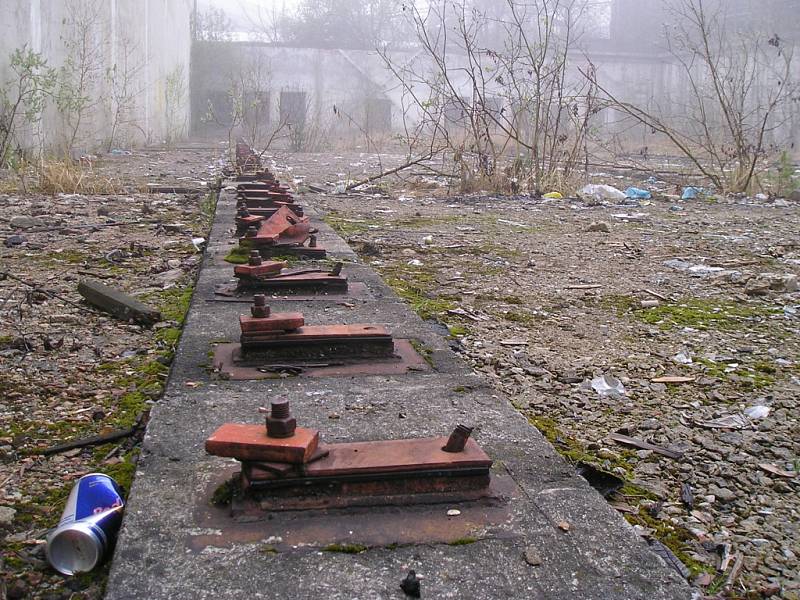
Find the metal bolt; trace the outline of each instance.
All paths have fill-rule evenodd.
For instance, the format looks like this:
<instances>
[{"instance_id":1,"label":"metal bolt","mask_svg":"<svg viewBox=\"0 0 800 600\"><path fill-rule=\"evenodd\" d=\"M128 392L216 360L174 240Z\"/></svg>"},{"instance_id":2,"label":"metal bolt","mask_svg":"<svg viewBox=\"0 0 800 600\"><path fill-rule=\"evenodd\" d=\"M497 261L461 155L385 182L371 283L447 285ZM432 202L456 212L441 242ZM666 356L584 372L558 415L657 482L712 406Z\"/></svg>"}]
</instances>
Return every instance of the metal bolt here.
<instances>
[{"instance_id":1,"label":"metal bolt","mask_svg":"<svg viewBox=\"0 0 800 600\"><path fill-rule=\"evenodd\" d=\"M296 420L291 414L288 400L279 400L271 402L271 412L266 418L267 437L276 438L288 438L294 435L296 427Z\"/></svg>"},{"instance_id":2,"label":"metal bolt","mask_svg":"<svg viewBox=\"0 0 800 600\"><path fill-rule=\"evenodd\" d=\"M262 264L262 259L259 250L251 250L248 262L249 266L258 266Z\"/></svg>"},{"instance_id":3,"label":"metal bolt","mask_svg":"<svg viewBox=\"0 0 800 600\"><path fill-rule=\"evenodd\" d=\"M339 276L341 273L343 267L343 263L342 262L338 262L336 263L335 263L330 273L331 276Z\"/></svg>"},{"instance_id":4,"label":"metal bolt","mask_svg":"<svg viewBox=\"0 0 800 600\"><path fill-rule=\"evenodd\" d=\"M316 235L310 235L309 240L309 247L312 248L316 248L317 246L317 239Z\"/></svg>"},{"instance_id":5,"label":"metal bolt","mask_svg":"<svg viewBox=\"0 0 800 600\"><path fill-rule=\"evenodd\" d=\"M253 305L251 308L251 313L254 318L266 318L270 316L270 307L266 305L266 296L262 294L256 294L253 299L254 300Z\"/></svg>"},{"instance_id":6,"label":"metal bolt","mask_svg":"<svg viewBox=\"0 0 800 600\"><path fill-rule=\"evenodd\" d=\"M460 424L458 424L451 434L446 444L442 449L445 452L457 453L462 452L473 430L473 428Z\"/></svg>"},{"instance_id":7,"label":"metal bolt","mask_svg":"<svg viewBox=\"0 0 800 600\"><path fill-rule=\"evenodd\" d=\"M258 228L254 225L250 225L252 226L249 226L246 233L246 237L251 238L256 237L258 233Z\"/></svg>"},{"instance_id":8,"label":"metal bolt","mask_svg":"<svg viewBox=\"0 0 800 600\"><path fill-rule=\"evenodd\" d=\"M241 206L237 212L237 217L241 218L245 218L250 216L250 214L248 210L245 206Z\"/></svg>"}]
</instances>

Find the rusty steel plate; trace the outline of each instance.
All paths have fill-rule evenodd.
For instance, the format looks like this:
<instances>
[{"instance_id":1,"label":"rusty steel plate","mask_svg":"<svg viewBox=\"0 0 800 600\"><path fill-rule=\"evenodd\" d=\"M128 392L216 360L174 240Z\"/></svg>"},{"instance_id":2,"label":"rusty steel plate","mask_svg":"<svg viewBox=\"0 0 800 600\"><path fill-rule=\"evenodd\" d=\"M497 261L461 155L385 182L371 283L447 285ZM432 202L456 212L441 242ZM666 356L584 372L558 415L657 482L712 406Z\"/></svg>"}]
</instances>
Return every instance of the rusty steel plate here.
<instances>
[{"instance_id":1,"label":"rusty steel plate","mask_svg":"<svg viewBox=\"0 0 800 600\"><path fill-rule=\"evenodd\" d=\"M306 475L310 477L324 477L368 473L388 473L398 471L431 470L480 467L488 470L493 462L473 439L468 439L464 450L460 452L444 452L442 449L447 442L447 437L429 438L328 444L329 456L305 467Z\"/></svg>"},{"instance_id":2,"label":"rusty steel plate","mask_svg":"<svg viewBox=\"0 0 800 600\"><path fill-rule=\"evenodd\" d=\"M238 288L261 294L285 290L291 292L304 291L308 292L323 291L337 291L341 293L346 292L348 288L348 281L346 276L338 276L332 275L328 272L296 274L287 273L278 275L268 274L264 277L239 275L239 281Z\"/></svg>"},{"instance_id":3,"label":"rusty steel plate","mask_svg":"<svg viewBox=\"0 0 800 600\"><path fill-rule=\"evenodd\" d=\"M318 244L315 248L304 246L299 243L294 245L285 245L263 246L257 248L263 258L268 258L274 255L282 256L286 255L313 258L324 258L326 255L326 249Z\"/></svg>"},{"instance_id":4,"label":"rusty steel plate","mask_svg":"<svg viewBox=\"0 0 800 600\"><path fill-rule=\"evenodd\" d=\"M414 372L429 372L432 368L416 351L408 340L394 339L394 358L380 359L347 359L310 362L296 361L270 361L259 364L242 363L240 344L220 344L215 346L212 365L221 378L232 380L258 380L283 378L287 376L314 377L341 377L359 375L399 375Z\"/></svg>"},{"instance_id":5,"label":"rusty steel plate","mask_svg":"<svg viewBox=\"0 0 800 600\"><path fill-rule=\"evenodd\" d=\"M282 206L286 205L297 215L301 217L304 215L304 208L300 205L291 203L287 204L279 203L274 206L268 207L264 207L250 206L248 203L247 209L251 215L269 218L271 216Z\"/></svg>"},{"instance_id":6,"label":"rusty steel plate","mask_svg":"<svg viewBox=\"0 0 800 600\"><path fill-rule=\"evenodd\" d=\"M205 451L212 455L235 458L241 460L276 462L298 464L307 463L317 449L319 442L319 431L298 427L292 437L280 438L268 437L265 425L226 423L218 428L205 442Z\"/></svg>"},{"instance_id":7,"label":"rusty steel plate","mask_svg":"<svg viewBox=\"0 0 800 600\"><path fill-rule=\"evenodd\" d=\"M243 315L239 316L240 328L243 333L254 334L266 334L266 332L271 332L270 337L288 335L281 332L292 331L294 335L303 330L304 320L303 314L298 312L292 312L288 313L273 313L266 317L255 317Z\"/></svg>"},{"instance_id":8,"label":"rusty steel plate","mask_svg":"<svg viewBox=\"0 0 800 600\"><path fill-rule=\"evenodd\" d=\"M230 506L214 507L209 501L216 489L231 478L238 469L232 465L215 475L202 493L194 494L193 523L188 524L185 544L190 551L199 553L209 547L228 548L238 544L267 544L277 552L298 552L319 550L333 544L357 544L372 548L408 544L452 543L469 538L480 539L511 539L523 536L524 532L515 529L510 506L522 493L510 475L502 469L493 469L490 485L478 497L458 499L458 495L426 495L386 498L391 502L381 505L377 496L371 506L283 511L263 510L258 502L238 503L234 508L238 516L234 518ZM449 509L459 509L459 516L446 516Z\"/></svg>"},{"instance_id":9,"label":"rusty steel plate","mask_svg":"<svg viewBox=\"0 0 800 600\"><path fill-rule=\"evenodd\" d=\"M234 268L234 275L250 277L272 276L280 274L281 271L288 266L288 263L281 261L267 261L259 265L251 265L247 264L243 265L236 265Z\"/></svg>"},{"instance_id":10,"label":"rusty steel plate","mask_svg":"<svg viewBox=\"0 0 800 600\"><path fill-rule=\"evenodd\" d=\"M266 294L268 301L274 300L315 301L331 299L350 298L354 299L371 297L368 287L362 282L348 282L347 289L322 289L313 291L306 289L280 289L280 292L263 290L250 285L242 286L238 284L218 284L215 288L213 299L208 297L207 301L232 302L252 304L254 294Z\"/></svg>"},{"instance_id":11,"label":"rusty steel plate","mask_svg":"<svg viewBox=\"0 0 800 600\"><path fill-rule=\"evenodd\" d=\"M274 342L282 344L304 344L314 342L323 342L354 339L360 340L370 338L388 339L392 336L383 325L361 324L321 325L299 325L295 327L285 327L277 326L284 322L293 323L303 318L302 313L275 313L273 317L257 318L241 316L239 321L243 332L258 332L258 336L252 340L269 344ZM275 330L288 330L293 330L283 333ZM276 326L271 325L274 319Z\"/></svg>"}]
</instances>

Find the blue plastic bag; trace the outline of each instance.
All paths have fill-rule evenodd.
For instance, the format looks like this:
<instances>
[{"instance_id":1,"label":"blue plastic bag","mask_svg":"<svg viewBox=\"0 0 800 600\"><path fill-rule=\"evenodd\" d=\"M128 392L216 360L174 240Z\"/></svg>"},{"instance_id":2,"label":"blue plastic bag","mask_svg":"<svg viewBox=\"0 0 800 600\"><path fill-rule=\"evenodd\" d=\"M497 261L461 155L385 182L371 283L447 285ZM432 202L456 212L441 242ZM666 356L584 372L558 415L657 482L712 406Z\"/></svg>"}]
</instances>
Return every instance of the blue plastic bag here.
<instances>
[{"instance_id":1,"label":"blue plastic bag","mask_svg":"<svg viewBox=\"0 0 800 600\"><path fill-rule=\"evenodd\" d=\"M632 187L630 187L625 190L625 194L627 198L632 199L651 199L651 193L648 191L643 189Z\"/></svg>"},{"instance_id":2,"label":"blue plastic bag","mask_svg":"<svg viewBox=\"0 0 800 600\"><path fill-rule=\"evenodd\" d=\"M703 188L693 187L686 187L683 191L681 199L684 200L688 200L697 199L698 195L703 193Z\"/></svg>"}]
</instances>

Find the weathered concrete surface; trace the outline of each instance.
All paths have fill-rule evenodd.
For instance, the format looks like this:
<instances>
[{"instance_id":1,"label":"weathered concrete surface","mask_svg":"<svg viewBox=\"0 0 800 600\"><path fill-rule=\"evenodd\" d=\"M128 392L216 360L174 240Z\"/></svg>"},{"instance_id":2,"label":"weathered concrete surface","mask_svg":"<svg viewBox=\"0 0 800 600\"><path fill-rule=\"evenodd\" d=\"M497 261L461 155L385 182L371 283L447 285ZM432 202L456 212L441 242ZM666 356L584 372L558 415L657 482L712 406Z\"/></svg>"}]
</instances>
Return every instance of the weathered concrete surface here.
<instances>
[{"instance_id":1,"label":"weathered concrete surface","mask_svg":"<svg viewBox=\"0 0 800 600\"><path fill-rule=\"evenodd\" d=\"M231 267L222 262L232 222L232 199L224 197L166 395L154 409L107 588L107 598L114 600L141 598L404 598L398 584L410 568L423 575L423 598L679 599L691 597L691 590L649 550L628 525L574 472L510 404L470 373L436 333L400 303L369 269L353 265L347 270L352 279L366 281L372 297L346 306L333 298L301 304L309 323L383 322L399 335L416 338L434 350L435 373L388 377L358 377L237 382L213 381L205 371L210 342L236 338L236 315L247 310L244 304L209 302L215 285L230 278ZM417 508L399 507L361 512L350 521L344 513L326 519L351 524L331 533L322 515L281 516L235 528L223 513L208 507L209 494L232 466L231 461L205 455L203 441L217 426L226 421L261 422L257 409L274 397L289 398L299 425L321 429L324 442L446 435L457 422L478 424L474 436L495 461L494 474L499 478L513 478L516 487L501 516L469 532L476 542L453 546L442 541L464 541L460 523L447 524L446 510L455 506L438 506L430 510L445 529L453 528L453 538L432 543L389 546L388 542L356 555L323 551L332 542L373 546L373 539L420 537ZM323 226L322 242L344 260L356 260L344 243ZM391 532L378 531L387 517L404 524ZM530 548L541 558L541 565L531 566L522 556ZM276 311L297 306L297 302L275 303ZM558 527L566 521L569 532Z\"/></svg>"}]
</instances>

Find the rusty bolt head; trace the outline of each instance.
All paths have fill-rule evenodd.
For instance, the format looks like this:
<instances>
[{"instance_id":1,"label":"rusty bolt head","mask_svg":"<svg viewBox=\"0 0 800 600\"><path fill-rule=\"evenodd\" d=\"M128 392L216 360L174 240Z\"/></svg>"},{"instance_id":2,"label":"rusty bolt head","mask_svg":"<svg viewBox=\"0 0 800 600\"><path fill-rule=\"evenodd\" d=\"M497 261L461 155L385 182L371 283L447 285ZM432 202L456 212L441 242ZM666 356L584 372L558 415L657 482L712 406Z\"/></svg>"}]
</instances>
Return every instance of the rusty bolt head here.
<instances>
[{"instance_id":1,"label":"rusty bolt head","mask_svg":"<svg viewBox=\"0 0 800 600\"><path fill-rule=\"evenodd\" d=\"M252 317L257 318L266 318L270 316L270 307L266 303L266 296L262 294L256 294L253 298L253 304L251 307L251 313Z\"/></svg>"},{"instance_id":2,"label":"rusty bolt head","mask_svg":"<svg viewBox=\"0 0 800 600\"><path fill-rule=\"evenodd\" d=\"M296 420L291 414L288 400L279 400L271 403L271 412L266 418L267 437L276 438L288 438L294 435L296 427Z\"/></svg>"},{"instance_id":3,"label":"rusty bolt head","mask_svg":"<svg viewBox=\"0 0 800 600\"><path fill-rule=\"evenodd\" d=\"M252 226L249 226L246 233L246 237L250 238L255 237L256 237L258 233L258 228L254 225L250 225Z\"/></svg>"},{"instance_id":4,"label":"rusty bolt head","mask_svg":"<svg viewBox=\"0 0 800 600\"><path fill-rule=\"evenodd\" d=\"M262 259L259 250L252 250L250 253L249 260L248 262L249 266L258 266L262 264Z\"/></svg>"}]
</instances>

